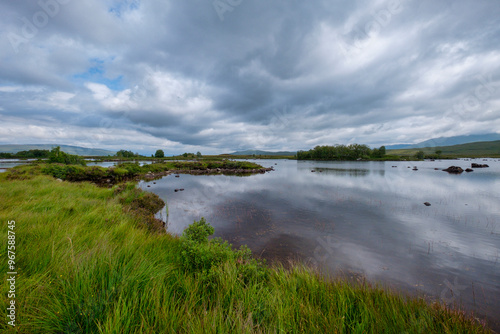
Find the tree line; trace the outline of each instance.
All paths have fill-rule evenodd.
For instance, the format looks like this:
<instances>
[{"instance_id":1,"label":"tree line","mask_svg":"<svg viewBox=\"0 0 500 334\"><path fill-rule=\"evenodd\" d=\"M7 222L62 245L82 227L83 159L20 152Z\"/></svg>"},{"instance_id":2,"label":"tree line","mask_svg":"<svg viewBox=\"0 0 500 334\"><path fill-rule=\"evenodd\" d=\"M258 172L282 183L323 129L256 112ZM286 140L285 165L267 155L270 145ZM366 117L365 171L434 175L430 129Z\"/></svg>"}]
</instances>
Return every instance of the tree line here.
<instances>
[{"instance_id":1,"label":"tree line","mask_svg":"<svg viewBox=\"0 0 500 334\"><path fill-rule=\"evenodd\" d=\"M0 153L0 158L7 159L16 159L14 158L23 159L29 159L48 158L51 151L47 150L43 150L35 149L34 150L22 151L15 153Z\"/></svg>"},{"instance_id":2,"label":"tree line","mask_svg":"<svg viewBox=\"0 0 500 334\"><path fill-rule=\"evenodd\" d=\"M379 148L370 149L367 145L355 144L348 144L350 145L318 146L308 151L297 151L297 160L348 160L371 159L383 158L386 153L386 149L384 145Z\"/></svg>"}]
</instances>

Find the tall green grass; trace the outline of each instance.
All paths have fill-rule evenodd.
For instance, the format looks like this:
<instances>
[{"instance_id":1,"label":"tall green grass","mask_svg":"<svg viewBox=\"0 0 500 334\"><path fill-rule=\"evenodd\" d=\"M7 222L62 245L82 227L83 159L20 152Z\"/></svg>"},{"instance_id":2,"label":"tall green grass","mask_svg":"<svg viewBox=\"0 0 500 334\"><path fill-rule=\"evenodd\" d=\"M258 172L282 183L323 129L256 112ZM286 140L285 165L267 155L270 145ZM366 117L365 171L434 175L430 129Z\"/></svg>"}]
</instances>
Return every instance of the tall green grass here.
<instances>
[{"instance_id":1,"label":"tall green grass","mask_svg":"<svg viewBox=\"0 0 500 334\"><path fill-rule=\"evenodd\" d=\"M264 266L251 258L246 250L233 251L222 241L194 237L188 233L180 238L146 228L141 215L130 214L131 204L140 195L132 185L107 189L84 183L59 182L48 176L33 175L20 179L9 179L4 173L0 175L0 216L2 224L1 272L6 273L7 220L16 220L16 244L18 278L16 286L17 325L14 329L8 325L5 316L0 323L2 333L385 333L486 333L486 329L461 312L438 305L429 305L421 299L411 299L364 284L350 284L341 280L326 281L305 266L295 265L290 269ZM0 309L6 312L8 285L2 279Z\"/></svg>"}]
</instances>

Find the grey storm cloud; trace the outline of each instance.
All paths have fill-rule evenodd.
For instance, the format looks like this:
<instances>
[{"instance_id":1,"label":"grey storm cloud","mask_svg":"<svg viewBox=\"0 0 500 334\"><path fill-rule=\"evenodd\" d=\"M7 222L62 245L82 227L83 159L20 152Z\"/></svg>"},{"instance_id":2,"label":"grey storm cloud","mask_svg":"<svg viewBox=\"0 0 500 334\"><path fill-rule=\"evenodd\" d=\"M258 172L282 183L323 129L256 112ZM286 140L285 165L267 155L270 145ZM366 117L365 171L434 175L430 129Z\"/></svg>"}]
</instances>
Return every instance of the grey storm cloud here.
<instances>
[{"instance_id":1,"label":"grey storm cloud","mask_svg":"<svg viewBox=\"0 0 500 334\"><path fill-rule=\"evenodd\" d=\"M241 149L292 150L307 149L315 145L358 142L373 145L417 142L434 137L497 132L500 128L500 9L496 0L470 1L441 1L391 0L343 2L339 1L257 0L174 1L104 0L42 0L1 2L0 8L0 143L56 143L150 152L160 147L171 153L199 150L205 153L220 153Z\"/></svg>"}]
</instances>

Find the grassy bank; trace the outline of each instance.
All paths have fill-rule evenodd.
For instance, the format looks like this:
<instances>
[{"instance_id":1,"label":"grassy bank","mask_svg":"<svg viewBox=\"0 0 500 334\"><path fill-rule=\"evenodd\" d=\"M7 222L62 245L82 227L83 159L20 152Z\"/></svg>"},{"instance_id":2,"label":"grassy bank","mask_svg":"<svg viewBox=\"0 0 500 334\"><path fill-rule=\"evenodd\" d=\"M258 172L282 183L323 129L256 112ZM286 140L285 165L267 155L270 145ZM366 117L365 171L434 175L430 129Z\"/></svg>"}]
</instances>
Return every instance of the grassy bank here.
<instances>
[{"instance_id":1,"label":"grassy bank","mask_svg":"<svg viewBox=\"0 0 500 334\"><path fill-rule=\"evenodd\" d=\"M213 230L202 221L195 225L181 238L159 232L148 223L149 212L154 211L159 204L131 185L118 185L111 188L100 188L88 183L57 182L53 177L24 171L9 179L9 173L0 174L0 218L2 222L2 258L0 270L6 274L7 221L15 220L17 281L16 286L17 327L8 326L5 315L0 323L0 330L5 333L297 333L430 333L486 333L485 329L460 312L447 309L439 305L429 305L423 300L410 299L363 284L355 285L339 281L326 282L313 272L301 266L289 270L268 267L250 257L247 249L233 251L221 240L207 238ZM6 280L2 280L0 307L5 313L8 304Z\"/></svg>"},{"instance_id":2,"label":"grassy bank","mask_svg":"<svg viewBox=\"0 0 500 334\"><path fill-rule=\"evenodd\" d=\"M137 163L124 162L109 168L105 168L97 166L92 166L70 165L55 163L51 164L43 162L37 162L31 165L20 166L11 170L7 176L10 179L23 179L42 174L52 176L61 180L76 182L79 181L89 181L100 185L104 184L109 185L132 180L137 181L142 178L149 178L150 174L167 175L164 173L194 173L217 174L244 174L261 173L267 170L260 165L246 161L222 161L195 161L167 162L147 164L141 166Z\"/></svg>"}]
</instances>

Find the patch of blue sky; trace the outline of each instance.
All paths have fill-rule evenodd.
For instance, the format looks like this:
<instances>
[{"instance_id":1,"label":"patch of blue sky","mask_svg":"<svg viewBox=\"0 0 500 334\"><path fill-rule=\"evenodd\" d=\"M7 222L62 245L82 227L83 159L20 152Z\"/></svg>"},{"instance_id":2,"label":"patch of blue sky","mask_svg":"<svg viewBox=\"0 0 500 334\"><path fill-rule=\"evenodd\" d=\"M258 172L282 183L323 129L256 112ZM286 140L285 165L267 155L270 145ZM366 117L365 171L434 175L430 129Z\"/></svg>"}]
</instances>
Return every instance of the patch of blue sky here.
<instances>
[{"instance_id":1,"label":"patch of blue sky","mask_svg":"<svg viewBox=\"0 0 500 334\"><path fill-rule=\"evenodd\" d=\"M138 9L140 4L140 0L126 0L122 1L119 1L115 3L115 5L109 8L108 12L120 18L123 12L136 10Z\"/></svg>"},{"instance_id":2,"label":"patch of blue sky","mask_svg":"<svg viewBox=\"0 0 500 334\"><path fill-rule=\"evenodd\" d=\"M94 59L90 59L91 67L85 72L76 74L72 76L72 81L79 84L82 84L86 82L90 82L102 84L106 85L109 88L116 91L125 89L122 83L123 76L121 75L114 78L110 78L106 76L106 71L104 67L106 61L96 58L92 58Z\"/></svg>"}]
</instances>

